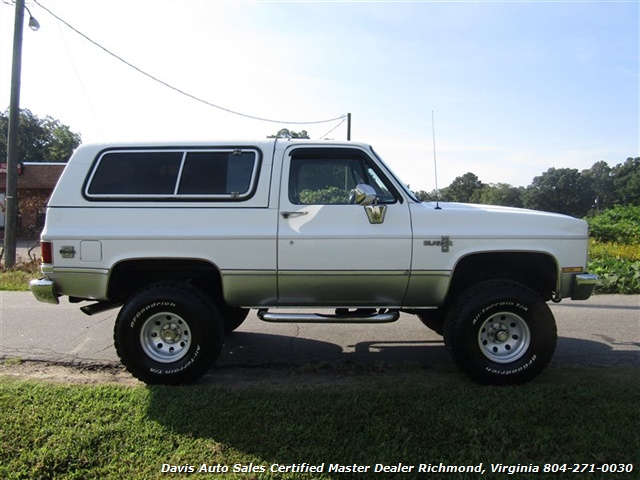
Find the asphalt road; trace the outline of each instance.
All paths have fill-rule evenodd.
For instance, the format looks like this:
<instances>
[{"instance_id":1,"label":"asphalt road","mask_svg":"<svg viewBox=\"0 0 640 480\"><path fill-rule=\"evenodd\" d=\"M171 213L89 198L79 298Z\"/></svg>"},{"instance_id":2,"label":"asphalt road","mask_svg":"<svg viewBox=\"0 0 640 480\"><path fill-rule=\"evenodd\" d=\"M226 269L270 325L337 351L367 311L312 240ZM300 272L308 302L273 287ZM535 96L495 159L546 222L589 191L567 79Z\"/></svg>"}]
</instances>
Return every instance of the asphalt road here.
<instances>
[{"instance_id":1,"label":"asphalt road","mask_svg":"<svg viewBox=\"0 0 640 480\"><path fill-rule=\"evenodd\" d=\"M416 317L403 314L396 323L376 325L276 324L259 321L253 310L245 323L227 338L217 366L252 366L263 365L352 362L358 364L374 363L397 364L417 362L426 366L451 363L441 338L422 325ZM77 306L64 301L58 306L39 303L27 292L0 292L0 358L19 358L23 360L40 360L78 365L113 365L119 363L113 344L112 334L117 309L89 317L80 312ZM623 366L640 367L640 296L599 295L582 302L565 301L551 306L557 321L559 340L551 366Z\"/></svg>"}]
</instances>

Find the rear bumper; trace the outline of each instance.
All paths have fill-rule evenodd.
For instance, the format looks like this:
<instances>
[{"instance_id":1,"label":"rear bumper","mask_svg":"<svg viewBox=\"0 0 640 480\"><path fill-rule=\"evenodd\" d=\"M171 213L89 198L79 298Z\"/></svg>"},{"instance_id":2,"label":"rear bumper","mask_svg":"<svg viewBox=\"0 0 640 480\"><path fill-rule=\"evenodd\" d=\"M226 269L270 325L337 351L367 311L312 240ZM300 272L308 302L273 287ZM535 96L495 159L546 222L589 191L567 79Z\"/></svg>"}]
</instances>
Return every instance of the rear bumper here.
<instances>
[{"instance_id":1,"label":"rear bumper","mask_svg":"<svg viewBox=\"0 0 640 480\"><path fill-rule=\"evenodd\" d=\"M585 300L589 298L593 292L596 286L598 281L598 277L593 274L586 273L582 274L579 274L575 276L573 287L571 293L571 300Z\"/></svg>"},{"instance_id":2,"label":"rear bumper","mask_svg":"<svg viewBox=\"0 0 640 480\"><path fill-rule=\"evenodd\" d=\"M30 289L32 293L37 300L41 302L55 304L59 304L59 296L56 291L54 282L45 278L33 280L30 283Z\"/></svg>"}]
</instances>

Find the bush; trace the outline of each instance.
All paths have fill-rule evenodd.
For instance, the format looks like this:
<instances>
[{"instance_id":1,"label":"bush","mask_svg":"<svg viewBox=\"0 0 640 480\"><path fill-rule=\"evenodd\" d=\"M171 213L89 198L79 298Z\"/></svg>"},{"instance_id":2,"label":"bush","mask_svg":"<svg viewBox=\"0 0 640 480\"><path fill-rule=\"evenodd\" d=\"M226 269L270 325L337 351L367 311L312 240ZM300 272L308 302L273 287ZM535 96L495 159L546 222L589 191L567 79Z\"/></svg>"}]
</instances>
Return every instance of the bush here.
<instances>
[{"instance_id":1,"label":"bush","mask_svg":"<svg viewBox=\"0 0 640 480\"><path fill-rule=\"evenodd\" d=\"M627 245L640 244L640 206L616 206L616 207L606 210L592 217L586 219L589 224L591 236L601 242L610 242L619 243Z\"/></svg>"},{"instance_id":2,"label":"bush","mask_svg":"<svg viewBox=\"0 0 640 480\"><path fill-rule=\"evenodd\" d=\"M586 219L589 224L591 237L589 248L590 261L588 267L589 271L599 276L599 280L596 292L601 293L630 294L640 294L640 206L617 206Z\"/></svg>"},{"instance_id":3,"label":"bush","mask_svg":"<svg viewBox=\"0 0 640 480\"><path fill-rule=\"evenodd\" d=\"M632 261L615 258L602 258L592 260L589 264L589 272L598 275L599 279L596 291L596 293L635 294L640 294L640 261Z\"/></svg>"},{"instance_id":4,"label":"bush","mask_svg":"<svg viewBox=\"0 0 640 480\"><path fill-rule=\"evenodd\" d=\"M589 243L589 256L592 260L611 259L626 260L636 262L640 261L640 244L623 244L606 242L608 243L599 242L592 238Z\"/></svg>"}]
</instances>

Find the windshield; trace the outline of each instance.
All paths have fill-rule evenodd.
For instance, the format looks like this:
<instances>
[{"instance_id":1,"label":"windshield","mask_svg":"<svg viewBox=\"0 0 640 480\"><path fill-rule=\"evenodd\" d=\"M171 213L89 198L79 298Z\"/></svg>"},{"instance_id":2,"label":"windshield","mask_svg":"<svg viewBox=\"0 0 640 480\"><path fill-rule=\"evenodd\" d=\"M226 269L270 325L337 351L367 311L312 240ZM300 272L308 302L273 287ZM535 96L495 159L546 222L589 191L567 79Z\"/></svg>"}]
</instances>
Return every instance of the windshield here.
<instances>
[{"instance_id":1,"label":"windshield","mask_svg":"<svg viewBox=\"0 0 640 480\"><path fill-rule=\"evenodd\" d=\"M384 167L391 176L396 180L399 185L408 196L412 200L418 203L422 203L422 201L418 198L414 192L409 189L405 183L401 181L397 175L388 167L382 159L375 151L372 146L368 146L373 154Z\"/></svg>"}]
</instances>

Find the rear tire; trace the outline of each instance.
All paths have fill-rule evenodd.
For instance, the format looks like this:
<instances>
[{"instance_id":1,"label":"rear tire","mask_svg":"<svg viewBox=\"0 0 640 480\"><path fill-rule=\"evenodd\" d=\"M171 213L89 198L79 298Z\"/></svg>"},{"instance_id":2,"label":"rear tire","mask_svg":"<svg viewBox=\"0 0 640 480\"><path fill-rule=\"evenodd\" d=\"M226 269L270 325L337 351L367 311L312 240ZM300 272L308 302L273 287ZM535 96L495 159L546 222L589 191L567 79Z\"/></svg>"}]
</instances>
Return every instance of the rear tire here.
<instances>
[{"instance_id":1,"label":"rear tire","mask_svg":"<svg viewBox=\"0 0 640 480\"><path fill-rule=\"evenodd\" d=\"M485 384L503 385L524 383L534 378L547 366L555 350L557 335L555 320L548 306L538 294L524 285L516 282L496 280L483 282L462 293L450 310L445 321L444 332L445 343L453 359L460 369L475 381Z\"/></svg>"},{"instance_id":2,"label":"rear tire","mask_svg":"<svg viewBox=\"0 0 640 480\"><path fill-rule=\"evenodd\" d=\"M168 282L152 285L141 290L128 300L118 314L114 331L114 341L117 352L123 364L132 375L148 384L178 384L192 382L206 373L217 359L223 344L223 324L219 311L210 299L195 287L177 282Z\"/></svg>"}]
</instances>

